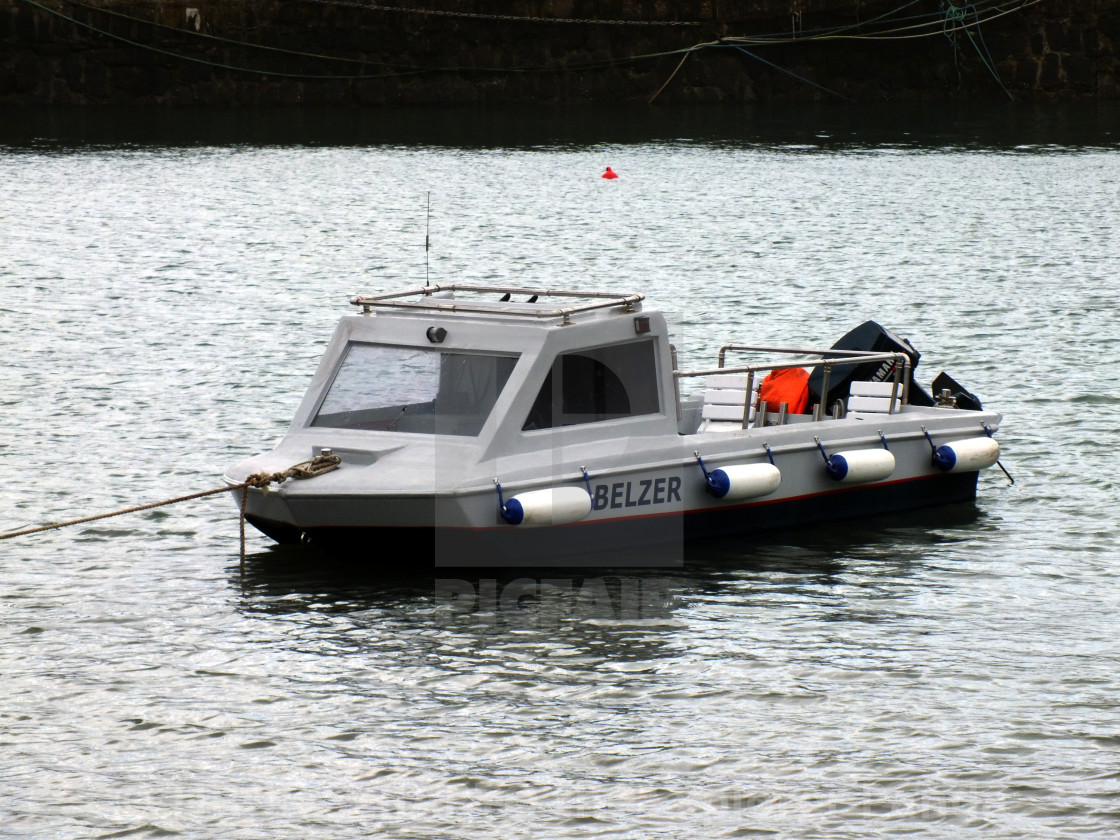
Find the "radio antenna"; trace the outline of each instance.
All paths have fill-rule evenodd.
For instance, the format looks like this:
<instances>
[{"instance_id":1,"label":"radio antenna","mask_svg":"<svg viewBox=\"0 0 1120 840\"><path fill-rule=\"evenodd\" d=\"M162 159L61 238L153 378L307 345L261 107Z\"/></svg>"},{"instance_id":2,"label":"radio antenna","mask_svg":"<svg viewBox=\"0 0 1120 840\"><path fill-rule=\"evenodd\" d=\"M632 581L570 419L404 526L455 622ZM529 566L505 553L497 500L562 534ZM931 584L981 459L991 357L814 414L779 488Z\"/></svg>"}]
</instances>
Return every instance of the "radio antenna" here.
<instances>
[{"instance_id":1,"label":"radio antenna","mask_svg":"<svg viewBox=\"0 0 1120 840\"><path fill-rule=\"evenodd\" d=\"M425 245L425 287L429 286L429 261L430 239L430 190L427 193L427 211L426 222Z\"/></svg>"}]
</instances>

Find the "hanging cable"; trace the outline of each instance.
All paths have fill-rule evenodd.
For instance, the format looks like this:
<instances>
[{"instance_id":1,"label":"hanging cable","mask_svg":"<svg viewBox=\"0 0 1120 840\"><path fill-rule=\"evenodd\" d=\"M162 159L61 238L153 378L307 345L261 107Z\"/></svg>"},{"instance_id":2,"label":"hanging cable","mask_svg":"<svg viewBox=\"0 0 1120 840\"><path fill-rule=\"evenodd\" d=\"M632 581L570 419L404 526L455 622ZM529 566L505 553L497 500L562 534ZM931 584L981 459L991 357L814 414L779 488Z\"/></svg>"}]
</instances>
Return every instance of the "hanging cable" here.
<instances>
[{"instance_id":1,"label":"hanging cable","mask_svg":"<svg viewBox=\"0 0 1120 840\"><path fill-rule=\"evenodd\" d=\"M853 102L850 98L828 88L765 59L764 59L740 46L734 44L734 48L752 58L777 70L787 74L803 82L848 102Z\"/></svg>"}]
</instances>

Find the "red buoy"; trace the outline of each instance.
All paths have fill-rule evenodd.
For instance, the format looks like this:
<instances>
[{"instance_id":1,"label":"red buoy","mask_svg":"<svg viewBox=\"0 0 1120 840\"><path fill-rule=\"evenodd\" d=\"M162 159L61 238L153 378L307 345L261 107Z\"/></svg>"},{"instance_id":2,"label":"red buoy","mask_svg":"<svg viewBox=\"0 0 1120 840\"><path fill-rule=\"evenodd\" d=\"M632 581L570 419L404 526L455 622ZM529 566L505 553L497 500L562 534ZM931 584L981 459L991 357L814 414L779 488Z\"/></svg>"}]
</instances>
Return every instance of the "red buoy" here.
<instances>
[{"instance_id":1,"label":"red buoy","mask_svg":"<svg viewBox=\"0 0 1120 840\"><path fill-rule=\"evenodd\" d=\"M619 177L613 170L609 165L604 172L601 177L605 179L615 179Z\"/></svg>"}]
</instances>

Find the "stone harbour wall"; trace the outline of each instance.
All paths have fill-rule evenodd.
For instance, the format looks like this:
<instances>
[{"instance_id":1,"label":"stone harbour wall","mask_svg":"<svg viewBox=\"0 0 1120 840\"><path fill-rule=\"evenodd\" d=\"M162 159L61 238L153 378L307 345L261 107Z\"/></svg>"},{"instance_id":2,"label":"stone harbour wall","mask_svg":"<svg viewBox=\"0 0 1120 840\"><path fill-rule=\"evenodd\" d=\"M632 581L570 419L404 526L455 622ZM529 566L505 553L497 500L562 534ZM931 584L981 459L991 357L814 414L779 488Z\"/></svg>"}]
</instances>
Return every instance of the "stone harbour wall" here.
<instances>
[{"instance_id":1,"label":"stone harbour wall","mask_svg":"<svg viewBox=\"0 0 1120 840\"><path fill-rule=\"evenodd\" d=\"M1120 0L981 0L965 6L944 0L557 0L401 0L193 0L166 2L127 0L0 0L0 104L189 106L463 104L618 102L688 103L846 100L863 102L895 100L1113 98L1120 96Z\"/></svg>"}]
</instances>

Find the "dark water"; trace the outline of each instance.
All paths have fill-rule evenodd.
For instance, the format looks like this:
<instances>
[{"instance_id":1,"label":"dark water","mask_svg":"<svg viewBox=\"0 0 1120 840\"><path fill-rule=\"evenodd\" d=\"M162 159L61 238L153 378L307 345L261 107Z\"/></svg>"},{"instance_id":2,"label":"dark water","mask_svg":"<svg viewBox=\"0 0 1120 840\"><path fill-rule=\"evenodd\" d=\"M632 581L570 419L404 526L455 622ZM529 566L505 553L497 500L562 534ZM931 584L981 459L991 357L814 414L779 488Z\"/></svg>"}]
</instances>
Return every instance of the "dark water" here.
<instances>
[{"instance_id":1,"label":"dark water","mask_svg":"<svg viewBox=\"0 0 1120 840\"><path fill-rule=\"evenodd\" d=\"M431 281L468 280L639 290L671 312L684 365L709 363L724 340L825 344L870 317L914 341L926 381L944 368L1005 415L1001 439L1013 486L996 470L981 476L978 505L693 548L687 570L564 578L546 570L503 579L452 578L428 572L379 581L352 564L251 536L245 572L239 570L236 511L219 497L0 544L0 837L828 837L1114 837L1120 829L1120 745L1115 437L1120 363L1116 270L1120 150L1110 109L1001 107L979 112L702 111L299 113L0 113L0 477L0 532L217 487L223 468L280 437L348 296L424 282L425 200L431 191ZM607 164L622 175L612 184L597 177Z\"/></svg>"}]
</instances>

